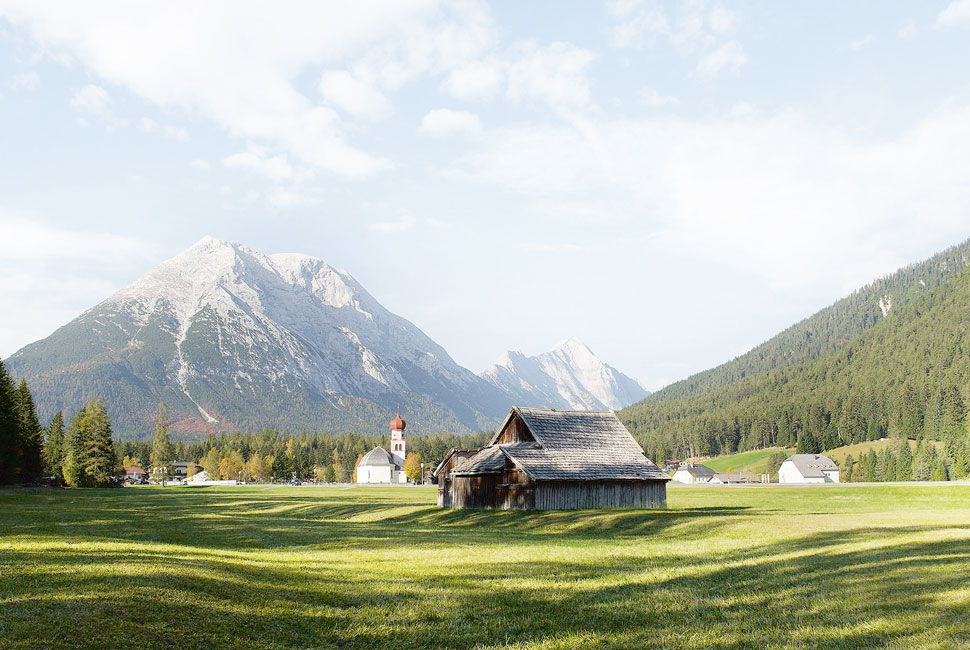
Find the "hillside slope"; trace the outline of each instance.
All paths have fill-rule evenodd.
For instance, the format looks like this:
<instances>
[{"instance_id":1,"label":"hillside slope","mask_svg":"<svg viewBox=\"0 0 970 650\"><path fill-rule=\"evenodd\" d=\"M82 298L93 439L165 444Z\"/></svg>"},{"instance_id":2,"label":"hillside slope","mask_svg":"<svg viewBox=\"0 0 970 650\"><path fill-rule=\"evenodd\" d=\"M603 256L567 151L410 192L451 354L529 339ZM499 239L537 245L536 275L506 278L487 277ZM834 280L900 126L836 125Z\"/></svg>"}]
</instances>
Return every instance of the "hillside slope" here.
<instances>
[{"instance_id":1,"label":"hillside slope","mask_svg":"<svg viewBox=\"0 0 970 650\"><path fill-rule=\"evenodd\" d=\"M886 436L924 437L943 441L949 462L958 464L963 476L970 470L970 446L966 427L970 380L970 270L966 270L950 281L923 294L890 314L854 340L818 359L753 375L702 394L655 403L640 403L618 413L650 453L660 456L672 452L684 457L727 454L742 450L794 445L799 436L807 436L823 450Z\"/></svg>"},{"instance_id":2,"label":"hillside slope","mask_svg":"<svg viewBox=\"0 0 970 650\"><path fill-rule=\"evenodd\" d=\"M789 328L737 358L669 385L647 397L644 402L653 403L700 394L755 374L804 362L824 355L840 348L916 298L949 281L970 264L970 239L924 261L905 267L886 277L875 281Z\"/></svg>"}]
</instances>

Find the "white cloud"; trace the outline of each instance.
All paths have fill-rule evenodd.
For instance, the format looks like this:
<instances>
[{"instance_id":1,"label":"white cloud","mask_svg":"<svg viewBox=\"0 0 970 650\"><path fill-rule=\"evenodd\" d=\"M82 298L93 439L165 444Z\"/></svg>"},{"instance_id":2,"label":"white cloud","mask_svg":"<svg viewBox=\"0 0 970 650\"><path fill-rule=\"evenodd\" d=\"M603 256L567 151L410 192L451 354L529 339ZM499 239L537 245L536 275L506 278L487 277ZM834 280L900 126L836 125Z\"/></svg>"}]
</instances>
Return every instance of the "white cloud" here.
<instances>
[{"instance_id":1,"label":"white cloud","mask_svg":"<svg viewBox=\"0 0 970 650\"><path fill-rule=\"evenodd\" d=\"M905 41L911 41L916 36L918 29L915 23L911 21L909 21L900 28L897 33L900 38Z\"/></svg>"},{"instance_id":2,"label":"white cloud","mask_svg":"<svg viewBox=\"0 0 970 650\"><path fill-rule=\"evenodd\" d=\"M482 149L465 157L461 166L468 177L492 183L533 200L582 203L593 199L619 206L615 211L663 239L666 250L681 249L767 279L776 290L828 286L833 292L853 289L910 259L897 250L898 241L914 246L944 237L965 237L965 207L970 201L970 187L962 180L970 177L970 107L934 113L895 139L880 143L859 142L847 132L822 125L794 112L751 120L727 119L701 122L671 118L616 119L584 123L581 128L532 124L494 129ZM844 260L858 259L854 266Z\"/></svg>"},{"instance_id":3,"label":"white cloud","mask_svg":"<svg viewBox=\"0 0 970 650\"><path fill-rule=\"evenodd\" d=\"M294 176L294 169L285 155L270 155L262 148L251 144L247 151L231 155L222 160L222 164L226 167L244 169L261 175L272 181L277 182L290 179Z\"/></svg>"},{"instance_id":4,"label":"white cloud","mask_svg":"<svg viewBox=\"0 0 970 650\"><path fill-rule=\"evenodd\" d=\"M470 112L445 109L434 109L425 115L422 121L420 129L421 133L435 137L445 137L466 134L476 134L482 131L482 123L478 116Z\"/></svg>"},{"instance_id":5,"label":"white cloud","mask_svg":"<svg viewBox=\"0 0 970 650\"><path fill-rule=\"evenodd\" d=\"M873 35L869 34L859 39L850 42L850 47L853 51L857 51L861 50L869 45L874 42L875 38Z\"/></svg>"},{"instance_id":6,"label":"white cloud","mask_svg":"<svg viewBox=\"0 0 970 650\"><path fill-rule=\"evenodd\" d=\"M609 31L612 45L619 48L640 48L660 42L666 42L682 56L698 56L697 70L704 76L712 77L725 69L735 73L747 62L748 57L741 43L732 39L741 21L739 14L726 8L719 1L697 0L678 4L676 10L672 10L653 0L614 0L607 3L608 14L616 21Z\"/></svg>"},{"instance_id":7,"label":"white cloud","mask_svg":"<svg viewBox=\"0 0 970 650\"><path fill-rule=\"evenodd\" d=\"M210 164L208 161L201 159L194 159L188 164L193 168L200 171L208 171L210 168Z\"/></svg>"},{"instance_id":8,"label":"white cloud","mask_svg":"<svg viewBox=\"0 0 970 650\"><path fill-rule=\"evenodd\" d=\"M474 0L447 5L433 0L404 0L397 2L242 4L228 0L200 3L183 0L150 7L136 3L39 3L28 0L10 0L3 11L10 23L26 28L46 55L56 60L75 59L105 82L123 87L137 97L167 109L208 118L230 135L282 150L315 167L350 177L368 176L391 166L383 156L369 153L349 141L352 130L332 108L320 104L299 89L295 81L307 72L340 69L368 72L378 88L395 88L429 70L443 74L479 58L495 37L488 9ZM346 107L350 93L340 97Z\"/></svg>"},{"instance_id":9,"label":"white cloud","mask_svg":"<svg viewBox=\"0 0 970 650\"><path fill-rule=\"evenodd\" d=\"M724 70L737 74L742 66L749 60L742 46L737 41L730 41L723 44L713 51L701 57L697 66L698 73L706 77L714 77Z\"/></svg>"},{"instance_id":10,"label":"white cloud","mask_svg":"<svg viewBox=\"0 0 970 650\"><path fill-rule=\"evenodd\" d=\"M385 96L371 85L355 77L345 70L335 70L324 72L320 82L320 90L325 100L345 112L353 116L372 120L381 119L389 113L390 107Z\"/></svg>"},{"instance_id":11,"label":"white cloud","mask_svg":"<svg viewBox=\"0 0 970 650\"><path fill-rule=\"evenodd\" d=\"M505 72L501 63L493 59L484 61L474 61L462 67L454 69L442 85L443 89L456 98L465 101L483 100L493 98L504 81Z\"/></svg>"},{"instance_id":12,"label":"white cloud","mask_svg":"<svg viewBox=\"0 0 970 650\"><path fill-rule=\"evenodd\" d=\"M109 93L102 87L92 84L88 84L75 92L70 101L71 107L76 111L92 114L97 114L101 113L111 104L112 100Z\"/></svg>"},{"instance_id":13,"label":"white cloud","mask_svg":"<svg viewBox=\"0 0 970 650\"><path fill-rule=\"evenodd\" d=\"M161 133L164 137L181 142L187 142L190 138L187 130L181 127L165 124L160 124L151 118L143 117L137 123L139 129L146 133Z\"/></svg>"},{"instance_id":14,"label":"white cloud","mask_svg":"<svg viewBox=\"0 0 970 650\"><path fill-rule=\"evenodd\" d=\"M658 109L676 105L680 103L677 97L664 95L652 88L642 88L637 93L637 99L640 104L649 108Z\"/></svg>"},{"instance_id":15,"label":"white cloud","mask_svg":"<svg viewBox=\"0 0 970 650\"><path fill-rule=\"evenodd\" d=\"M34 71L30 71L16 75L10 80L10 85L13 89L31 91L36 89L40 84L40 76Z\"/></svg>"},{"instance_id":16,"label":"white cloud","mask_svg":"<svg viewBox=\"0 0 970 650\"><path fill-rule=\"evenodd\" d=\"M587 68L595 58L594 53L567 43L558 42L542 46L528 40L513 47L508 68L508 81L507 96L514 101L537 101L555 107L585 105L589 100L590 85Z\"/></svg>"},{"instance_id":17,"label":"white cloud","mask_svg":"<svg viewBox=\"0 0 970 650\"><path fill-rule=\"evenodd\" d=\"M403 215L400 219L393 221L372 223L367 226L369 230L382 233L389 233L400 232L411 228L414 224L414 218L410 215Z\"/></svg>"},{"instance_id":18,"label":"white cloud","mask_svg":"<svg viewBox=\"0 0 970 650\"><path fill-rule=\"evenodd\" d=\"M938 14L936 22L938 26L945 27L955 27L961 25L970 23L970 0L954 0L943 10Z\"/></svg>"}]
</instances>

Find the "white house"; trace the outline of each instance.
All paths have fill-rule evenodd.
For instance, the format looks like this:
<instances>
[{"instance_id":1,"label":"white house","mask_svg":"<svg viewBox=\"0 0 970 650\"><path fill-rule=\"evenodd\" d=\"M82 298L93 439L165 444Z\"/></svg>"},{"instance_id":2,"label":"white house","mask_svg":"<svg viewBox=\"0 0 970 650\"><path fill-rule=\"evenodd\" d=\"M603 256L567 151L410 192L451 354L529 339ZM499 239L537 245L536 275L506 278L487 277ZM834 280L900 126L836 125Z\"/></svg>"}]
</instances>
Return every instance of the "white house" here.
<instances>
[{"instance_id":1,"label":"white house","mask_svg":"<svg viewBox=\"0 0 970 650\"><path fill-rule=\"evenodd\" d=\"M683 463L674 474L672 478L673 481L687 484L702 483L709 483L715 475L714 471L708 467L700 464L688 463Z\"/></svg>"},{"instance_id":2,"label":"white house","mask_svg":"<svg viewBox=\"0 0 970 650\"><path fill-rule=\"evenodd\" d=\"M358 464L356 470L356 483L407 483L407 477L403 469L406 453L406 443L404 439L404 431L407 423L398 415L390 422L392 451L390 452L379 446L374 448L365 455Z\"/></svg>"},{"instance_id":3,"label":"white house","mask_svg":"<svg viewBox=\"0 0 970 650\"><path fill-rule=\"evenodd\" d=\"M824 456L816 454L795 454L784 461L779 470L779 483L839 483L839 468L832 460Z\"/></svg>"}]
</instances>

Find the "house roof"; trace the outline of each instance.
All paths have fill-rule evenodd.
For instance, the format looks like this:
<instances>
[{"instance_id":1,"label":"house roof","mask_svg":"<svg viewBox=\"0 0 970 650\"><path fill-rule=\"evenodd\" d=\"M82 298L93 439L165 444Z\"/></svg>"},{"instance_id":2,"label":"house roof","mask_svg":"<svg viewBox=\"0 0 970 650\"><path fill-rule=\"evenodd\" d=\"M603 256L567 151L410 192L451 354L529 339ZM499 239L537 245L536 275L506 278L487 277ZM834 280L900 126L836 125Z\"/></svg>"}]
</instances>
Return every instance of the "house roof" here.
<instances>
[{"instance_id":1,"label":"house roof","mask_svg":"<svg viewBox=\"0 0 970 650\"><path fill-rule=\"evenodd\" d=\"M838 466L830 459L824 456L816 454L796 454L789 457L785 462L791 462L803 477L808 478L824 478L824 471L838 471Z\"/></svg>"},{"instance_id":2,"label":"house roof","mask_svg":"<svg viewBox=\"0 0 970 650\"><path fill-rule=\"evenodd\" d=\"M432 476L437 477L448 462L452 457L457 456L456 464L461 462L461 460L476 454L481 448L452 448L446 455L444 458L432 472Z\"/></svg>"},{"instance_id":3,"label":"house roof","mask_svg":"<svg viewBox=\"0 0 970 650\"><path fill-rule=\"evenodd\" d=\"M723 483L745 483L750 482L750 478L748 476L741 473L714 473L714 479Z\"/></svg>"},{"instance_id":4,"label":"house roof","mask_svg":"<svg viewBox=\"0 0 970 650\"><path fill-rule=\"evenodd\" d=\"M676 469L679 471L685 471L695 477L713 477L716 473L713 469L701 464L690 464L685 467Z\"/></svg>"},{"instance_id":5,"label":"house roof","mask_svg":"<svg viewBox=\"0 0 970 650\"><path fill-rule=\"evenodd\" d=\"M146 472L139 466L127 466L123 468L126 474L145 474Z\"/></svg>"},{"instance_id":6,"label":"house roof","mask_svg":"<svg viewBox=\"0 0 970 650\"><path fill-rule=\"evenodd\" d=\"M362 460L358 463L358 467L365 466L399 466L399 461L391 454L379 446L373 449L363 456Z\"/></svg>"},{"instance_id":7,"label":"house roof","mask_svg":"<svg viewBox=\"0 0 970 650\"><path fill-rule=\"evenodd\" d=\"M507 458L534 480L669 480L668 476L646 457L639 445L612 411L562 411L550 409L513 407L500 430L488 445L474 456L463 461L455 467L454 474L471 474L501 471ZM509 444L495 444L514 416L520 417L536 441Z\"/></svg>"}]
</instances>

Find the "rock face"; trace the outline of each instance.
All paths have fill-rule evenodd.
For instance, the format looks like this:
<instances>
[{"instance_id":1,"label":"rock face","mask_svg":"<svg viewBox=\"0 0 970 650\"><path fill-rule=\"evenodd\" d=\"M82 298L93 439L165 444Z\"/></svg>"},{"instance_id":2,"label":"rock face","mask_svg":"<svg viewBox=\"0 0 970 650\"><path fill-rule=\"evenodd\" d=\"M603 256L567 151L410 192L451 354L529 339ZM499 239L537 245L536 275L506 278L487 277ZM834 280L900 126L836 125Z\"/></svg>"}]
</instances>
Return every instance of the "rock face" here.
<instances>
[{"instance_id":1,"label":"rock face","mask_svg":"<svg viewBox=\"0 0 970 650\"><path fill-rule=\"evenodd\" d=\"M550 351L531 358L515 351L508 351L492 366L479 375L493 385L508 393L516 405L570 409L612 410L623 408L649 395L636 381L603 362L579 339L571 338Z\"/></svg>"},{"instance_id":2,"label":"rock face","mask_svg":"<svg viewBox=\"0 0 970 650\"><path fill-rule=\"evenodd\" d=\"M166 402L176 430L204 432L275 428L384 433L397 404L407 405L408 422L414 432L478 430L492 426L510 407L509 395L454 362L446 351L408 321L386 310L350 275L309 256L292 254L264 255L240 245L207 237L39 342L24 347L6 362L11 372L27 379L45 418L60 409L69 414L94 397L103 397L110 404L115 433L145 437L151 429L151 416L159 401Z\"/></svg>"}]
</instances>

